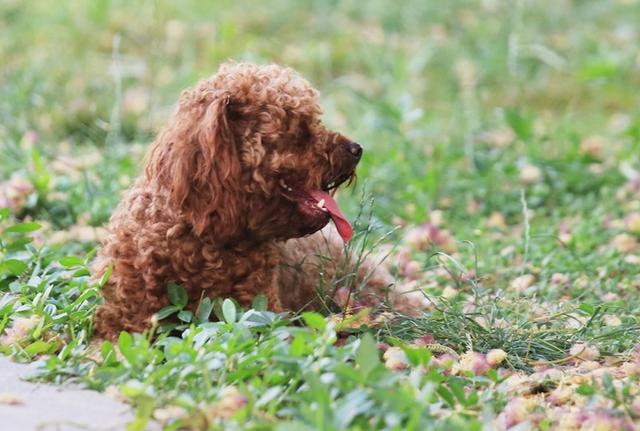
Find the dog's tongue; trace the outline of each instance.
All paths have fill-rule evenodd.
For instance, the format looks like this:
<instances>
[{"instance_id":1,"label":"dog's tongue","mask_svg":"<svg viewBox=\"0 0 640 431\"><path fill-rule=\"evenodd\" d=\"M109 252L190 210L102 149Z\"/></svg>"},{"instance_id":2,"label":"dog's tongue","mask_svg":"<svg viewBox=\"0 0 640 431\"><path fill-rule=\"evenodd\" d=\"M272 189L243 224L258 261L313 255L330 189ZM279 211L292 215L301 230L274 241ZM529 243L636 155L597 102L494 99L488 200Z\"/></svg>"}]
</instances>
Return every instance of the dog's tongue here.
<instances>
[{"instance_id":1,"label":"dog's tongue","mask_svg":"<svg viewBox=\"0 0 640 431\"><path fill-rule=\"evenodd\" d=\"M324 199L325 207L329 213L340 235L345 242L347 242L352 238L353 230L350 224L344 215L340 210L337 203L330 194L320 190L315 190L310 192L310 195L318 202Z\"/></svg>"}]
</instances>

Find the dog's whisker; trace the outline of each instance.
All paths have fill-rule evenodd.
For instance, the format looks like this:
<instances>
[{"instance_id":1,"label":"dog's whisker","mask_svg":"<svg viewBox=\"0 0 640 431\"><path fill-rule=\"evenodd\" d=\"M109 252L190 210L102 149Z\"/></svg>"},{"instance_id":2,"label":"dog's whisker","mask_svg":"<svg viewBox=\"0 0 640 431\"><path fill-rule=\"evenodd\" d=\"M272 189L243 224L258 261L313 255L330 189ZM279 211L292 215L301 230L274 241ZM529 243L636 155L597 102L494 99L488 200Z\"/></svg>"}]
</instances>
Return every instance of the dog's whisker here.
<instances>
[{"instance_id":1,"label":"dog's whisker","mask_svg":"<svg viewBox=\"0 0 640 431\"><path fill-rule=\"evenodd\" d=\"M292 188L285 183L283 179L280 179L280 185L285 189L288 191L292 191Z\"/></svg>"}]
</instances>

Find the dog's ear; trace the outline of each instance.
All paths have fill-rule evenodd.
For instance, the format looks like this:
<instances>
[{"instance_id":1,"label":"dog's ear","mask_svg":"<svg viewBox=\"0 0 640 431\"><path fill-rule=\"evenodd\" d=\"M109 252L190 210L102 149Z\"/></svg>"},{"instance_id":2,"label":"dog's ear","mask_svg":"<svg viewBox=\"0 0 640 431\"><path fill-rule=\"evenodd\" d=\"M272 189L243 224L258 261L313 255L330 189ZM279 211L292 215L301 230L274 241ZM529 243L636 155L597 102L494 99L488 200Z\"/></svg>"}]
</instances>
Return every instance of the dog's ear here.
<instances>
[{"instance_id":1,"label":"dog's ear","mask_svg":"<svg viewBox=\"0 0 640 431\"><path fill-rule=\"evenodd\" d=\"M194 232L199 235L209 230L220 240L225 237L232 237L240 228L241 210L236 191L241 172L238 145L230 121L230 98L226 96L216 97L208 102L206 95L199 95L194 92L185 92L181 98L178 109L169 125L159 136L151 150L146 169L147 177L169 192L169 202L172 207L180 210L193 227Z\"/></svg>"}]
</instances>

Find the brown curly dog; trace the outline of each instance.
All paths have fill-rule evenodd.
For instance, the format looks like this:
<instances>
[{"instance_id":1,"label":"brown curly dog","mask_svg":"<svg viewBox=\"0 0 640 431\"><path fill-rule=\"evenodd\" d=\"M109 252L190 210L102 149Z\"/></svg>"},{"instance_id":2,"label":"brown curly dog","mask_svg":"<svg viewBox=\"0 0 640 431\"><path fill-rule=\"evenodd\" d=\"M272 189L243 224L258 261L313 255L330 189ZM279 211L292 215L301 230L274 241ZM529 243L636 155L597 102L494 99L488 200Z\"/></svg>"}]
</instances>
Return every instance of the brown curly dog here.
<instances>
[{"instance_id":1,"label":"brown curly dog","mask_svg":"<svg viewBox=\"0 0 640 431\"><path fill-rule=\"evenodd\" d=\"M277 311L317 307L320 275L328 279L344 268L343 241L348 241L353 233L330 193L351 178L362 154L361 146L341 134L328 130L321 122L317 91L290 68L229 63L221 66L215 75L182 94L176 111L151 148L144 172L127 192L112 216L108 226L109 234L94 264L94 276L99 277L111 266L112 272L103 290L105 302L97 311L95 325L99 335L114 339L121 330L140 332L150 326L152 315L168 304L167 283L173 280L186 288L193 310L201 297L233 297L243 306L248 306L256 295L262 293L267 297L270 309ZM383 295L393 281L388 273L371 262L359 265L354 278L366 278L374 293ZM335 226L321 231L332 219ZM345 279L343 285L354 281Z\"/></svg>"}]
</instances>

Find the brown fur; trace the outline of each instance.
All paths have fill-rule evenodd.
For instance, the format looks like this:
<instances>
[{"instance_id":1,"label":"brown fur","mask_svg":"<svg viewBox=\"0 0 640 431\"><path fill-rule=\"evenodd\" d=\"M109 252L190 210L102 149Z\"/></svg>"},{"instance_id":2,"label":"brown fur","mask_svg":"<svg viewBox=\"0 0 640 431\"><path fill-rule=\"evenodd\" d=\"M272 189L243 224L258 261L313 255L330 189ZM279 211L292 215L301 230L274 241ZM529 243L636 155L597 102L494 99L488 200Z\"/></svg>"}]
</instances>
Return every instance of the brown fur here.
<instances>
[{"instance_id":1,"label":"brown fur","mask_svg":"<svg viewBox=\"0 0 640 431\"><path fill-rule=\"evenodd\" d=\"M95 321L97 332L106 338L115 338L120 330L141 331L148 327L153 314L169 303L166 290L168 281L176 281L186 288L193 308L203 295L211 297L233 297L246 307L258 293L266 294L271 310L278 311L318 306L317 290L320 269L330 276L340 261L344 262L342 241L332 229L319 232L329 221L329 216L297 191L325 188L332 181L342 182L352 177L358 160L349 150L350 139L325 128L321 122L316 90L290 68L227 63L213 76L182 94L176 112L151 148L143 175L137 179L113 214L108 226L109 234L94 264L94 276L101 276L110 265L113 272L103 290L105 302L98 310ZM379 293L392 282L385 271L365 265L359 275L376 274L371 283ZM320 255L330 256L334 261L328 269ZM294 189L288 192L282 185L283 180Z\"/></svg>"}]
</instances>

